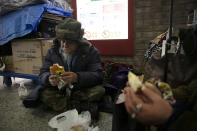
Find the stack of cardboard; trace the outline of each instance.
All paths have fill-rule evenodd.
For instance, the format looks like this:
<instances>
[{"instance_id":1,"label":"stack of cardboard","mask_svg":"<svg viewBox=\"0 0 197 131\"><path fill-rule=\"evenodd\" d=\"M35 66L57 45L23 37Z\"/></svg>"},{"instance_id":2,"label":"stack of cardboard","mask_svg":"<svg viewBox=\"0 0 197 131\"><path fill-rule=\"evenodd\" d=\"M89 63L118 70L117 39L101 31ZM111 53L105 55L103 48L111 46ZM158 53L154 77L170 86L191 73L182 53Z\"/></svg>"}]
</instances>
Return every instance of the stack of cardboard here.
<instances>
[{"instance_id":1,"label":"stack of cardboard","mask_svg":"<svg viewBox=\"0 0 197 131\"><path fill-rule=\"evenodd\" d=\"M0 11L0 13L6 13L0 17L0 25L1 29L0 34L2 34L0 38L0 57L5 65L5 69L3 73L0 72L0 76L2 74L6 76L7 75L15 76L14 72L15 73L20 73L19 75L24 78L28 75L28 80L30 75L38 75L41 67L44 61L44 58L47 53L48 49L53 45L53 40L56 36L55 28L57 24L67 17L72 17L71 8L67 2L63 0L54 1L48 0L44 0L44 4L40 4L41 1L34 0L35 4L31 4L27 6L25 5L24 0L19 0L14 3L10 1L4 2L4 5L8 5L4 8L10 9L9 14L5 12L7 10ZM8 7L13 7L12 5L19 7L17 10ZM27 74L27 75L20 75L20 74ZM24 4L21 7L20 4ZM4 7L2 4L0 7ZM30 2L28 0L27 4ZM31 77L35 78L35 76Z\"/></svg>"},{"instance_id":2,"label":"stack of cardboard","mask_svg":"<svg viewBox=\"0 0 197 131\"><path fill-rule=\"evenodd\" d=\"M13 55L12 59L13 63L13 68L15 73L29 74L34 75L38 75L40 70L40 68L42 65L45 57L48 50L52 46L53 42L52 40L36 39L20 39L12 41L12 47Z\"/></svg>"}]
</instances>

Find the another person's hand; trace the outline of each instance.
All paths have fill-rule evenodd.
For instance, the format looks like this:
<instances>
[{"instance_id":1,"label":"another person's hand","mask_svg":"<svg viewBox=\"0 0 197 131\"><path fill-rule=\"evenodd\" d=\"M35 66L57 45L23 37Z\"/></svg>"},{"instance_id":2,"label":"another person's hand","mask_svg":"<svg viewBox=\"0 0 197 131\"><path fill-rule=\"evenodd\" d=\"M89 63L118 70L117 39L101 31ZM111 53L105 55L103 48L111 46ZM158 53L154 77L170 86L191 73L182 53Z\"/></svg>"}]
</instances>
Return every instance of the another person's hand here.
<instances>
[{"instance_id":1,"label":"another person's hand","mask_svg":"<svg viewBox=\"0 0 197 131\"><path fill-rule=\"evenodd\" d=\"M77 82L78 78L77 74L73 72L65 72L61 74L61 79L69 83Z\"/></svg>"},{"instance_id":2,"label":"another person's hand","mask_svg":"<svg viewBox=\"0 0 197 131\"><path fill-rule=\"evenodd\" d=\"M136 119L145 124L161 124L168 120L173 110L171 106L164 100L161 97L161 95L157 89L149 84L145 83L145 84L140 93L135 93L129 86L129 85L124 89L125 97L125 106L127 111L131 116L135 114ZM140 106L140 108L136 109L138 108L135 106Z\"/></svg>"},{"instance_id":3,"label":"another person's hand","mask_svg":"<svg viewBox=\"0 0 197 131\"><path fill-rule=\"evenodd\" d=\"M59 80L56 75L50 75L49 78L49 83L53 86L57 86L59 82Z\"/></svg>"}]
</instances>

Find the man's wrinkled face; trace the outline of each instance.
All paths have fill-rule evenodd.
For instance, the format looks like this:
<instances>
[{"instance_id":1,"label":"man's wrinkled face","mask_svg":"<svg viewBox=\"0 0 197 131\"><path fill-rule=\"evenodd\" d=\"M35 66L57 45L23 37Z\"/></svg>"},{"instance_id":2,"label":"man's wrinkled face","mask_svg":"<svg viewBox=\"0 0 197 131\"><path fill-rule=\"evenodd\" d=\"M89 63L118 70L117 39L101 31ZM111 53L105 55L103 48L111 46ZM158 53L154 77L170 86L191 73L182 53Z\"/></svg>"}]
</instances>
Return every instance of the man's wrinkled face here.
<instances>
[{"instance_id":1,"label":"man's wrinkled face","mask_svg":"<svg viewBox=\"0 0 197 131\"><path fill-rule=\"evenodd\" d=\"M76 51L77 47L78 47L76 43L73 41L61 40L61 48L63 52L67 54L71 54Z\"/></svg>"}]
</instances>

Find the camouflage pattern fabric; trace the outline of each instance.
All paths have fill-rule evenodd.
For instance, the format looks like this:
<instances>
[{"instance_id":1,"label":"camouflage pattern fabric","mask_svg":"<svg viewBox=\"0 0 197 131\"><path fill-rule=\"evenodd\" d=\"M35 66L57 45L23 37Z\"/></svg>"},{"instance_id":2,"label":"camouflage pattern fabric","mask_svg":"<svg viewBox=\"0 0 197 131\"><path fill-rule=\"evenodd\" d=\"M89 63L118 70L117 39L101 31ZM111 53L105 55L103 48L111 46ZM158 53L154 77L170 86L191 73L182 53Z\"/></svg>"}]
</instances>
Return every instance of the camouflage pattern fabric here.
<instances>
[{"instance_id":1,"label":"camouflage pattern fabric","mask_svg":"<svg viewBox=\"0 0 197 131\"><path fill-rule=\"evenodd\" d=\"M64 92L64 94L56 88L47 88L42 91L40 97L41 101L49 107L56 111L58 111L67 110L69 106L69 109L74 108L74 107L82 111L83 109L80 108L86 107L84 109L91 106L87 106L87 104L93 102L99 101L104 94L105 93L105 89L101 86L99 85L97 86L76 91L72 94L71 98L69 98ZM81 103L84 103L86 106L82 106ZM76 107L77 106L79 107Z\"/></svg>"},{"instance_id":2,"label":"camouflage pattern fabric","mask_svg":"<svg viewBox=\"0 0 197 131\"><path fill-rule=\"evenodd\" d=\"M71 98L72 100L85 101L91 102L94 101L99 101L104 94L105 92L104 86L103 88L101 85L96 85L98 86L93 86L95 87L81 89L72 93L72 98Z\"/></svg>"},{"instance_id":3,"label":"camouflage pattern fabric","mask_svg":"<svg viewBox=\"0 0 197 131\"><path fill-rule=\"evenodd\" d=\"M99 115L98 104L101 99L105 93L105 88L103 86L99 85L89 88L85 88L74 92L73 93L71 97L71 100L69 102L69 109L76 109L79 111L77 112L85 111L89 110L91 114L91 118L93 123L98 121L99 117Z\"/></svg>"},{"instance_id":4,"label":"camouflage pattern fabric","mask_svg":"<svg viewBox=\"0 0 197 131\"><path fill-rule=\"evenodd\" d=\"M166 131L196 131L197 127L197 108L197 87L197 79L193 79L190 83L186 85L182 85L174 89L173 88L173 93L176 100L179 101L183 102L183 103L191 108L192 109L187 110L180 115L176 120L172 121L172 122L169 127Z\"/></svg>"},{"instance_id":5,"label":"camouflage pattern fabric","mask_svg":"<svg viewBox=\"0 0 197 131\"><path fill-rule=\"evenodd\" d=\"M49 107L56 111L60 111L68 109L67 108L67 100L68 100L66 96L66 95L61 92L56 88L50 87L51 88L47 88L42 91L40 97L41 101Z\"/></svg>"}]
</instances>

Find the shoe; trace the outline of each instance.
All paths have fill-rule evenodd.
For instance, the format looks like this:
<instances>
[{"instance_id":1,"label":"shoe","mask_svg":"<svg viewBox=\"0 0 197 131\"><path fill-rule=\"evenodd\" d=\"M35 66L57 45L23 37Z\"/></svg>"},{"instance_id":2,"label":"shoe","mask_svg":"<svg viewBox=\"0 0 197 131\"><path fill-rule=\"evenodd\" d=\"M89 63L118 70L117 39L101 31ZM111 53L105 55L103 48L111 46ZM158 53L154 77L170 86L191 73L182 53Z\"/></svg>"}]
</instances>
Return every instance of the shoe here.
<instances>
[{"instance_id":1,"label":"shoe","mask_svg":"<svg viewBox=\"0 0 197 131\"><path fill-rule=\"evenodd\" d=\"M68 110L76 109L78 112L81 112L80 106L80 102L76 100L72 100L68 102Z\"/></svg>"}]
</instances>

